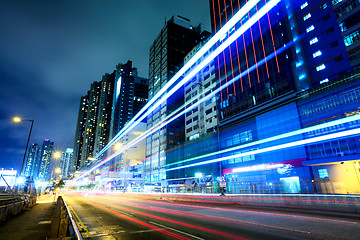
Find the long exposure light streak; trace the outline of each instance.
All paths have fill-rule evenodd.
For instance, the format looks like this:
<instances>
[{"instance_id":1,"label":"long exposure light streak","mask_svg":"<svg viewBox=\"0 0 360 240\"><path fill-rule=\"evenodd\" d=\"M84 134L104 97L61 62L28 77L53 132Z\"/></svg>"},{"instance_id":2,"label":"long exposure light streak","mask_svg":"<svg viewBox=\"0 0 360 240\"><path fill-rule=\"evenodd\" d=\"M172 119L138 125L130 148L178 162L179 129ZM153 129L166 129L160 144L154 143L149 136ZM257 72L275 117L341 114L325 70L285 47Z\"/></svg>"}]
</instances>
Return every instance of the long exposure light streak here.
<instances>
[{"instance_id":1,"label":"long exposure light streak","mask_svg":"<svg viewBox=\"0 0 360 240\"><path fill-rule=\"evenodd\" d=\"M223 35L227 33L235 24L257 4L261 0L251 0L234 15L214 36L193 56L165 85L157 94L149 101L145 105L130 121L99 153L96 158L100 156L109 148L120 138L128 132L133 128L152 111L149 111L141 117L141 115L145 112L147 108L153 106L152 109L157 108L161 103L167 99L163 97L158 101L157 101L161 96L163 94L188 70L209 50L221 39ZM176 85L176 91L181 85L177 87L179 84ZM272 0L278 2L281 0Z\"/></svg>"},{"instance_id":2,"label":"long exposure light streak","mask_svg":"<svg viewBox=\"0 0 360 240\"><path fill-rule=\"evenodd\" d=\"M199 213L194 212L190 213L187 211L178 210L170 209L170 210L166 208L157 206L155 207L144 204L126 202L118 200L115 200L115 202L120 203L124 205L140 209L143 209L152 211L165 213L172 214L179 216L183 216L185 217L203 219L203 220L212 221L216 219L216 221L221 222L228 223L241 223L260 226L270 228L280 229L299 232L308 233L310 232L304 231L303 231L299 229L291 228L285 228L281 226L273 224L266 224L259 222L246 220L242 220L234 218L225 217L214 215Z\"/></svg>"},{"instance_id":3,"label":"long exposure light streak","mask_svg":"<svg viewBox=\"0 0 360 240\"><path fill-rule=\"evenodd\" d=\"M240 78L256 69L256 67L261 65L265 63L265 59L262 60L252 66L237 76L235 78L233 81L230 81L199 100L186 109L181 111L188 103L199 97L200 93L174 111L175 113L164 121L157 124L157 125L129 143L120 150L112 154L82 174L77 178L72 181L75 181L83 177L90 173L94 170L122 153L129 148L138 143L151 134L170 123L185 113L191 110L200 104L206 101L214 96L219 92L230 85L231 83L236 81L240 79ZM278 54L284 51L290 47L295 43L291 42L277 50ZM273 58L276 54L274 52L267 56L268 60Z\"/></svg>"},{"instance_id":4,"label":"long exposure light streak","mask_svg":"<svg viewBox=\"0 0 360 240\"><path fill-rule=\"evenodd\" d=\"M157 231L165 234L174 238L182 240L190 240L190 239L174 233L168 231L158 227L152 225L142 221L138 220L134 218L118 212L103 206L95 203L90 203L94 206L99 208L103 210L111 213L120 217L128 220L138 224L146 227Z\"/></svg>"},{"instance_id":5,"label":"long exposure light streak","mask_svg":"<svg viewBox=\"0 0 360 240\"><path fill-rule=\"evenodd\" d=\"M235 151L246 148L265 143L282 139L314 131L322 129L329 127L336 126L341 124L348 123L354 121L360 120L360 115L355 115L353 116L344 118L332 121L305 128L282 134L268 138L256 141L238 146L211 153L187 159L173 163L168 164L165 166L170 166L187 162L197 160L203 158L210 157L215 155L222 154L229 152Z\"/></svg>"},{"instance_id":6,"label":"long exposure light streak","mask_svg":"<svg viewBox=\"0 0 360 240\"><path fill-rule=\"evenodd\" d=\"M255 6L258 1L249 1L244 7L240 9L238 13L226 23L222 29L202 47L186 65L177 72L173 78L159 91L163 92L159 95L160 92L155 95L154 98L149 101L131 121L105 146L95 158L98 158L119 139L127 133L158 107L164 101L174 93L189 80L208 64L226 48L260 19L282 0L272 0L264 6L258 11L245 23L237 30L216 49L210 54L189 73L166 94L141 116L140 115L165 91L166 87L171 85L177 81L181 76L186 71L218 41L220 34L225 33L246 14L250 10ZM132 143L132 144L113 154L103 160L95 166L85 172L78 177L74 181L84 176L123 152L136 143ZM251 69L248 69L244 72L248 73ZM226 84L222 87L226 87L230 84Z\"/></svg>"},{"instance_id":7,"label":"long exposure light streak","mask_svg":"<svg viewBox=\"0 0 360 240\"><path fill-rule=\"evenodd\" d=\"M222 44L217 48L216 55L211 57L209 56L200 63L196 69L191 72L191 76L189 74L179 83L174 87L172 87L170 92L161 97L165 92L169 90L172 85L188 70L209 50L218 42L221 37L225 34L251 10L261 0L251 0L246 4L212 37L168 82L130 121L100 152L96 157L97 158L103 154L108 149L120 138L122 137L138 124L163 102L183 85L187 81L211 61L220 53L248 29L257 21L282 0L272 0L251 17L249 20L234 33ZM147 108L151 107L151 109Z\"/></svg>"},{"instance_id":8,"label":"long exposure light streak","mask_svg":"<svg viewBox=\"0 0 360 240\"><path fill-rule=\"evenodd\" d=\"M247 213L251 213L255 212L251 210L228 208L225 208L217 206L215 209L214 206L195 205L165 201L160 202L155 200L148 200L146 201L152 204L141 204L139 199L133 199L131 200L136 200L138 205L153 206L160 207L157 205L160 205L162 209L164 206L173 209L177 207L184 207L194 209L194 208L199 209L204 209L208 212L211 212L212 210L219 211L217 210L223 211L225 215L229 212L236 212L242 214ZM265 193L267 194L235 194L231 197L234 199L247 199L251 198L252 199L259 200L259 197L266 195L267 197L271 196L271 197L279 195L279 196L283 196L283 194L271 194ZM355 222L347 221L328 218L323 218L307 216L301 216L305 220L329 221L338 223L340 222L350 224L358 224ZM314 197L315 194L286 194L286 196L291 196L293 195L297 197L305 197L298 201L309 201L315 204L319 201L322 202L333 202L333 200L322 201L318 199L305 199L309 197ZM289 216L298 218L299 216L294 216L289 213L273 213L262 211L257 210L256 212L262 215L285 216ZM328 197L332 198L337 195L330 194L332 195L322 194L318 196L324 197ZM288 200L280 197L279 201L293 201L292 197ZM358 202L350 202L345 201L340 203L344 204L355 204ZM360 196L353 195L354 198L360 198ZM206 197L211 198L208 193ZM344 195L338 195L340 197ZM252 198L251 196L256 196ZM218 194L215 195L218 197ZM241 195L241 197L237 196Z\"/></svg>"},{"instance_id":9,"label":"long exposure light streak","mask_svg":"<svg viewBox=\"0 0 360 240\"><path fill-rule=\"evenodd\" d=\"M247 238L242 237L219 231L207 228L202 227L195 225L170 219L169 218L165 218L151 214L146 213L132 209L127 208L117 205L106 202L105 204L111 208L120 210L137 214L143 216L151 218L149 219L153 219L162 220L160 221L168 222L193 229L199 230L205 232L206 232L231 239L243 240L247 240ZM106 207L93 203L92 204L105 208Z\"/></svg>"},{"instance_id":10,"label":"long exposure light streak","mask_svg":"<svg viewBox=\"0 0 360 240\"><path fill-rule=\"evenodd\" d=\"M336 133L330 134L325 135L297 141L292 142L278 145L260 149L255 150L243 153L233 155L215 159L209 160L202 162L177 167L165 170L167 171L171 171L185 168L203 165L222 161L240 157L258 154L263 153L294 147L319 142L330 140L343 137L347 137L353 135L360 134L360 128L356 128L356 129L349 130Z\"/></svg>"}]
</instances>

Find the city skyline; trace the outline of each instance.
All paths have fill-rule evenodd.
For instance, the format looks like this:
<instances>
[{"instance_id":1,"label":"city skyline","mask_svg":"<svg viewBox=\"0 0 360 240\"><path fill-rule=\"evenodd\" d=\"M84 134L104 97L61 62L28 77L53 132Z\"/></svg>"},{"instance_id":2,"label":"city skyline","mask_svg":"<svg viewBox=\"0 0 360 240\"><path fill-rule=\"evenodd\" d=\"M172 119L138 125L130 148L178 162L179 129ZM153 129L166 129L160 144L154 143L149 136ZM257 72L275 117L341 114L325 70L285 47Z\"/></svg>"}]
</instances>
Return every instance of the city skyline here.
<instances>
[{"instance_id":1,"label":"city skyline","mask_svg":"<svg viewBox=\"0 0 360 240\"><path fill-rule=\"evenodd\" d=\"M23 1L14 1L5 3L2 8L0 29L5 37L1 39L0 49L1 63L0 75L2 82L0 118L1 124L0 137L1 152L0 161L1 167L20 169L30 125L26 122L14 124L11 118L17 115L23 118L35 120L30 142L40 142L44 137L53 139L56 143L55 150L63 150L73 145L79 98L84 95L92 82L101 80L102 75L113 71L118 63L132 60L137 67L141 77L147 77L149 52L149 47L165 20L174 15L180 15L190 19L192 24L196 25L202 23L209 29L209 22L208 1L183 1L179 3L171 2L165 3L158 1L138 1L134 3L120 3L115 1L103 4L91 2L84 6L82 2L42 3L34 4ZM119 8L129 9L121 14L116 14ZM121 33L117 32L118 27L122 29ZM122 42L117 41L122 38Z\"/></svg>"}]
</instances>

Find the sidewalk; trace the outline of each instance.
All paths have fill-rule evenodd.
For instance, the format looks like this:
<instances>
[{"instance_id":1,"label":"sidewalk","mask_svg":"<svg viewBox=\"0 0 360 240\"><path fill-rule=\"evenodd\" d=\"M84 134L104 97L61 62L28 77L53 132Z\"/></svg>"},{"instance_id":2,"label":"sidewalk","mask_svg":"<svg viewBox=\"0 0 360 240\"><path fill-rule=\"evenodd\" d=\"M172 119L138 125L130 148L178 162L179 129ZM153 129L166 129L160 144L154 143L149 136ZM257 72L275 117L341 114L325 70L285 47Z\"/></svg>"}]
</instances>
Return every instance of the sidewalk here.
<instances>
[{"instance_id":1,"label":"sidewalk","mask_svg":"<svg viewBox=\"0 0 360 240\"><path fill-rule=\"evenodd\" d=\"M57 203L53 201L55 197L46 195L38 198L36 205L30 209L21 213L13 218L7 220L0 225L0 235L2 240L20 240L24 239L39 240L43 240L48 238L50 233L50 224L53 217L54 211L56 204Z\"/></svg>"}]
</instances>

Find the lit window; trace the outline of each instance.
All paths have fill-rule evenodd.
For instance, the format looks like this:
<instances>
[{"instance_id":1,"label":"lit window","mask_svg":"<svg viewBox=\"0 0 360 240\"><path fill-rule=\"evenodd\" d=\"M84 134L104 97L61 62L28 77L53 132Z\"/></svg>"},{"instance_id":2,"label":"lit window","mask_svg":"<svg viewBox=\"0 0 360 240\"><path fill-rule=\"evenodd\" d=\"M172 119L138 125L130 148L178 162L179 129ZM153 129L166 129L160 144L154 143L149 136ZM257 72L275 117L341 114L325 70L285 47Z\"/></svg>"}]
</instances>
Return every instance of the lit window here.
<instances>
[{"instance_id":1,"label":"lit window","mask_svg":"<svg viewBox=\"0 0 360 240\"><path fill-rule=\"evenodd\" d=\"M329 80L328 78L327 78L322 80L321 79L320 84L322 84L330 81Z\"/></svg>"},{"instance_id":2,"label":"lit window","mask_svg":"<svg viewBox=\"0 0 360 240\"><path fill-rule=\"evenodd\" d=\"M307 34L308 33L313 30L314 30L314 25L312 25L306 29Z\"/></svg>"},{"instance_id":3,"label":"lit window","mask_svg":"<svg viewBox=\"0 0 360 240\"><path fill-rule=\"evenodd\" d=\"M315 58L322 55L322 52L319 50L314 53L313 54L313 58Z\"/></svg>"},{"instance_id":4,"label":"lit window","mask_svg":"<svg viewBox=\"0 0 360 240\"><path fill-rule=\"evenodd\" d=\"M345 22L340 22L339 25L341 32L345 32L347 29L347 28L344 23Z\"/></svg>"},{"instance_id":5,"label":"lit window","mask_svg":"<svg viewBox=\"0 0 360 240\"><path fill-rule=\"evenodd\" d=\"M347 47L351 45L355 42L359 41L360 37L360 32L358 31L356 31L352 33L347 36L344 37L344 42L346 47L347 45Z\"/></svg>"},{"instance_id":6,"label":"lit window","mask_svg":"<svg viewBox=\"0 0 360 240\"><path fill-rule=\"evenodd\" d=\"M303 17L304 22L305 21L311 17L311 13L309 13Z\"/></svg>"},{"instance_id":7,"label":"lit window","mask_svg":"<svg viewBox=\"0 0 360 240\"><path fill-rule=\"evenodd\" d=\"M318 38L316 37L314 38L309 41L309 44L311 45L318 42Z\"/></svg>"},{"instance_id":8,"label":"lit window","mask_svg":"<svg viewBox=\"0 0 360 240\"><path fill-rule=\"evenodd\" d=\"M318 71L324 70L325 69L325 65L323 64L322 64L316 67L317 72Z\"/></svg>"},{"instance_id":9,"label":"lit window","mask_svg":"<svg viewBox=\"0 0 360 240\"><path fill-rule=\"evenodd\" d=\"M332 5L334 6L343 1L341 0L332 0Z\"/></svg>"},{"instance_id":10,"label":"lit window","mask_svg":"<svg viewBox=\"0 0 360 240\"><path fill-rule=\"evenodd\" d=\"M308 6L308 2L306 2L302 4L300 8L301 8L301 10Z\"/></svg>"},{"instance_id":11,"label":"lit window","mask_svg":"<svg viewBox=\"0 0 360 240\"><path fill-rule=\"evenodd\" d=\"M329 177L327 169L318 169L319 177L321 179L328 177Z\"/></svg>"}]
</instances>

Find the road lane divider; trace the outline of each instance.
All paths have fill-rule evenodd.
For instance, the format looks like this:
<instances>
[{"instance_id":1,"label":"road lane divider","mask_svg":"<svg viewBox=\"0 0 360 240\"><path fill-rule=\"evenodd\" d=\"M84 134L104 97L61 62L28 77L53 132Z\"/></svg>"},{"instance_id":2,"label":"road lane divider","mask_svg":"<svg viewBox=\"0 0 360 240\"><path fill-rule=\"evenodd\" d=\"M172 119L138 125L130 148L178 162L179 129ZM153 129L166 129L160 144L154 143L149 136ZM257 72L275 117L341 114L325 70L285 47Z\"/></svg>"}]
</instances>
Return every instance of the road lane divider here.
<instances>
[{"instance_id":1,"label":"road lane divider","mask_svg":"<svg viewBox=\"0 0 360 240\"><path fill-rule=\"evenodd\" d=\"M83 238L88 238L92 237L92 236L85 226L81 220L75 212L72 207L68 205L68 208L72 215L73 215L75 222L76 226L80 229L82 230L79 230Z\"/></svg>"}]
</instances>

